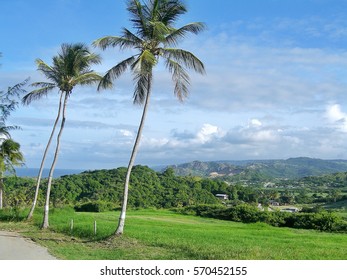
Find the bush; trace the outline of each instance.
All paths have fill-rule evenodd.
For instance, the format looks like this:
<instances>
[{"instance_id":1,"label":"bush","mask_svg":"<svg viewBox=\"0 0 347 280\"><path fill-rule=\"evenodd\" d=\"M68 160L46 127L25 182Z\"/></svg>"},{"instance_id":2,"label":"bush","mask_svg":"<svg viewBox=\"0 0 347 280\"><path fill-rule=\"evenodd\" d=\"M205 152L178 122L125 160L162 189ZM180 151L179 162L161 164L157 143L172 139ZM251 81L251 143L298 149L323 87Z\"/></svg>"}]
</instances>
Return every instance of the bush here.
<instances>
[{"instance_id":1,"label":"bush","mask_svg":"<svg viewBox=\"0 0 347 280\"><path fill-rule=\"evenodd\" d=\"M285 212L262 212L262 218L263 218L262 222L264 222L270 225L277 227L283 227L287 226L287 220L291 215L291 213Z\"/></svg>"},{"instance_id":2,"label":"bush","mask_svg":"<svg viewBox=\"0 0 347 280\"><path fill-rule=\"evenodd\" d=\"M9 207L1 209L0 210L0 221L8 221L17 222L22 221L26 219L28 213L27 212L28 209L24 208L16 207Z\"/></svg>"},{"instance_id":3,"label":"bush","mask_svg":"<svg viewBox=\"0 0 347 280\"><path fill-rule=\"evenodd\" d=\"M309 213L298 213L276 212L272 212L260 211L257 207L247 204L242 204L232 207L227 207L219 205L199 205L186 207L175 211L185 214L191 214L204 217L215 218L223 220L228 220L237 222L250 223L263 222L278 227L286 227L306 229L314 229L324 231L338 231L347 232L347 223L343 222L341 218L334 213L316 209Z\"/></svg>"},{"instance_id":4,"label":"bush","mask_svg":"<svg viewBox=\"0 0 347 280\"><path fill-rule=\"evenodd\" d=\"M313 207L303 207L300 212L305 213L318 213L326 210L320 205Z\"/></svg>"},{"instance_id":5,"label":"bush","mask_svg":"<svg viewBox=\"0 0 347 280\"><path fill-rule=\"evenodd\" d=\"M316 214L314 218L314 225L316 228L316 229L324 231L332 231L334 230L339 226L337 225L342 223L342 222L341 218L336 215L335 213L329 212L321 212L317 214Z\"/></svg>"},{"instance_id":6,"label":"bush","mask_svg":"<svg viewBox=\"0 0 347 280\"><path fill-rule=\"evenodd\" d=\"M114 205L111 203L106 202L102 201L95 201L93 202L88 202L78 205L77 204L74 208L76 212L102 212L109 211L114 209Z\"/></svg>"}]
</instances>

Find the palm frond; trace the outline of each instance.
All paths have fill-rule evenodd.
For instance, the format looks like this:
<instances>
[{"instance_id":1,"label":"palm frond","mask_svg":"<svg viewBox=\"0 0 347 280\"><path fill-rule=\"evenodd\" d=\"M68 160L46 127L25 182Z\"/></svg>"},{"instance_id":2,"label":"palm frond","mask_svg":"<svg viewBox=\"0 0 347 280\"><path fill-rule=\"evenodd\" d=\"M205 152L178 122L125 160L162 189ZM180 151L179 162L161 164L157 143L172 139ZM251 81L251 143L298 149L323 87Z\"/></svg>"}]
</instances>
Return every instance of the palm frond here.
<instances>
[{"instance_id":1,"label":"palm frond","mask_svg":"<svg viewBox=\"0 0 347 280\"><path fill-rule=\"evenodd\" d=\"M123 28L123 33L122 31L123 36L121 37L125 40L120 44L120 46L122 49L134 47L136 48L140 47L143 43L143 40L137 36L127 29L125 28Z\"/></svg>"},{"instance_id":2,"label":"palm frond","mask_svg":"<svg viewBox=\"0 0 347 280\"><path fill-rule=\"evenodd\" d=\"M7 126L8 131L15 130L21 130L21 127L14 125L10 126Z\"/></svg>"},{"instance_id":3,"label":"palm frond","mask_svg":"<svg viewBox=\"0 0 347 280\"><path fill-rule=\"evenodd\" d=\"M147 95L151 89L152 82L153 68L156 65L157 61L154 55L150 51L144 50L137 58L131 66L132 72L133 70L134 75L133 79L135 84L133 99L134 104L144 104Z\"/></svg>"},{"instance_id":4,"label":"palm frond","mask_svg":"<svg viewBox=\"0 0 347 280\"><path fill-rule=\"evenodd\" d=\"M161 49L162 56L168 59L172 59L180 63L184 64L187 68L195 70L196 72L201 74L205 74L205 70L204 65L195 55L190 52L180 49L165 48Z\"/></svg>"},{"instance_id":5,"label":"palm frond","mask_svg":"<svg viewBox=\"0 0 347 280\"><path fill-rule=\"evenodd\" d=\"M104 76L101 80L98 86L98 90L103 89L110 88L112 85L113 80L117 79L121 74L125 72L128 67L135 61L135 56L132 56L128 58L119 63L115 66L108 70Z\"/></svg>"},{"instance_id":6,"label":"palm frond","mask_svg":"<svg viewBox=\"0 0 347 280\"><path fill-rule=\"evenodd\" d=\"M50 66L40 59L36 59L37 70L41 72L45 75L47 79L53 82L58 83L57 75L58 76L59 76L58 73L59 73L57 69ZM56 58L54 56L53 61L53 63Z\"/></svg>"},{"instance_id":7,"label":"palm frond","mask_svg":"<svg viewBox=\"0 0 347 280\"><path fill-rule=\"evenodd\" d=\"M200 22L195 22L197 23L191 23L184 26L180 28L175 30L169 35L165 38L164 44L168 45L175 46L177 45L179 40L182 39L189 33L197 34L205 29L205 24Z\"/></svg>"},{"instance_id":8,"label":"palm frond","mask_svg":"<svg viewBox=\"0 0 347 280\"><path fill-rule=\"evenodd\" d=\"M170 34L171 30L171 29L162 22L160 21L151 21L148 23L150 23L152 31L152 36L151 40L160 42L164 41L167 35Z\"/></svg>"},{"instance_id":9,"label":"palm frond","mask_svg":"<svg viewBox=\"0 0 347 280\"><path fill-rule=\"evenodd\" d=\"M166 65L172 75L172 79L175 85L174 92L175 96L182 102L188 95L189 94L189 90L188 88L190 84L190 79L188 74L184 68L178 63L174 61L168 59L166 62Z\"/></svg>"},{"instance_id":10,"label":"palm frond","mask_svg":"<svg viewBox=\"0 0 347 280\"><path fill-rule=\"evenodd\" d=\"M9 87L6 94L7 98L13 96L18 97L22 94L26 92L23 88L27 83L30 79L31 78L28 78L23 81L24 82L19 83L12 87Z\"/></svg>"},{"instance_id":11,"label":"palm frond","mask_svg":"<svg viewBox=\"0 0 347 280\"><path fill-rule=\"evenodd\" d=\"M78 76L74 79L74 83L80 85L90 85L99 82L102 78L102 76L96 73L91 71L91 72L84 73Z\"/></svg>"},{"instance_id":12,"label":"palm frond","mask_svg":"<svg viewBox=\"0 0 347 280\"><path fill-rule=\"evenodd\" d=\"M147 95L150 92L152 83L152 73L145 73L147 74L140 73L136 73L133 79L135 83L135 87L133 97L133 103L136 104L141 105L145 102Z\"/></svg>"},{"instance_id":13,"label":"palm frond","mask_svg":"<svg viewBox=\"0 0 347 280\"><path fill-rule=\"evenodd\" d=\"M147 50L144 50L137 58L131 66L131 70L132 70L138 73L146 74L152 72L153 67L157 64L158 61L157 60L153 53Z\"/></svg>"},{"instance_id":14,"label":"palm frond","mask_svg":"<svg viewBox=\"0 0 347 280\"><path fill-rule=\"evenodd\" d=\"M10 171L14 171L14 166L20 166L24 165L24 157L20 150L20 144L11 139L5 139L1 144L0 148L0 152L1 164L3 170L2 171L8 170Z\"/></svg>"},{"instance_id":15,"label":"palm frond","mask_svg":"<svg viewBox=\"0 0 347 280\"><path fill-rule=\"evenodd\" d=\"M22 104L24 105L28 105L33 101L39 100L40 99L44 96L46 96L49 92L55 88L56 88L56 86L51 84L45 87L39 88L41 89L34 90L25 95L22 99Z\"/></svg>"},{"instance_id":16,"label":"palm frond","mask_svg":"<svg viewBox=\"0 0 347 280\"><path fill-rule=\"evenodd\" d=\"M15 110L18 105L18 104L17 100L0 100L1 101L0 108L0 119L1 121L5 121L9 116L13 110Z\"/></svg>"},{"instance_id":17,"label":"palm frond","mask_svg":"<svg viewBox=\"0 0 347 280\"><path fill-rule=\"evenodd\" d=\"M11 138L11 136L9 130L11 130L11 128L5 125L5 124L2 120L0 123L0 139L7 138Z\"/></svg>"},{"instance_id":18,"label":"palm frond","mask_svg":"<svg viewBox=\"0 0 347 280\"><path fill-rule=\"evenodd\" d=\"M119 47L120 49L124 49L139 48L142 44L142 40L130 31L124 27L123 32L123 36L110 36L101 38L93 42L94 46L100 47L100 48L104 50L108 47Z\"/></svg>"},{"instance_id":19,"label":"palm frond","mask_svg":"<svg viewBox=\"0 0 347 280\"><path fill-rule=\"evenodd\" d=\"M153 6L152 17L153 20L154 16L157 20L163 22L165 25L170 26L183 14L185 14L187 11L185 4L180 0L175 0L159 1L157 0L157 5Z\"/></svg>"},{"instance_id":20,"label":"palm frond","mask_svg":"<svg viewBox=\"0 0 347 280\"><path fill-rule=\"evenodd\" d=\"M149 17L150 12L148 8L148 5L143 5L137 0L128 0L127 7L127 9L130 14L130 21L133 22L133 26L139 35L143 38L149 37L148 36L148 25L147 25Z\"/></svg>"},{"instance_id":21,"label":"palm frond","mask_svg":"<svg viewBox=\"0 0 347 280\"><path fill-rule=\"evenodd\" d=\"M41 88L46 87L53 87L57 86L53 83L45 82L35 82L31 84L30 85L30 86L35 87L43 87Z\"/></svg>"},{"instance_id":22,"label":"palm frond","mask_svg":"<svg viewBox=\"0 0 347 280\"><path fill-rule=\"evenodd\" d=\"M16 86L8 87L7 91L3 92L1 90L0 95L0 119L1 121L5 121L10 115L12 111L14 111L17 107L20 99L20 95L26 93L26 90L22 88L28 82L29 78L28 78L22 82L15 85Z\"/></svg>"}]
</instances>

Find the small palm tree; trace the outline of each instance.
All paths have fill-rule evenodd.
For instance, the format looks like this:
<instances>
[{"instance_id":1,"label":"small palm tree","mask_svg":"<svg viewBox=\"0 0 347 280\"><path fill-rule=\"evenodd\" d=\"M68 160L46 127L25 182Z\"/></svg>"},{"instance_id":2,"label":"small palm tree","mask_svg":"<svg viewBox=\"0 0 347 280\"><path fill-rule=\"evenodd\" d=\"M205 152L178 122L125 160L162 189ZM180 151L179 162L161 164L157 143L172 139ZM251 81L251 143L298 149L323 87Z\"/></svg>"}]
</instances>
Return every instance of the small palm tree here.
<instances>
[{"instance_id":1,"label":"small palm tree","mask_svg":"<svg viewBox=\"0 0 347 280\"><path fill-rule=\"evenodd\" d=\"M0 148L0 209L4 208L3 207L3 196L4 184L3 180L4 174L6 171L15 172L14 166L22 166L24 163L24 159L23 155L20 151L20 144L16 142L11 139L6 139L1 141Z\"/></svg>"},{"instance_id":2,"label":"small palm tree","mask_svg":"<svg viewBox=\"0 0 347 280\"><path fill-rule=\"evenodd\" d=\"M38 82L31 85L39 88L24 96L22 101L26 105L45 96L54 89L58 89L60 96L58 111L48 143L44 152L36 184L35 195L31 210L28 217L30 219L36 206L39 188L44 164L47 154L50 145L56 128L59 121L61 118L60 129L57 136L56 147L53 160L49 174L42 228L49 228L49 223L48 219L49 211L49 205L50 193L53 175L60 147L61 136L64 128L66 117L66 108L68 99L72 93L73 89L78 85L90 85L99 82L102 77L90 69L91 65L100 63L100 56L90 52L87 46L83 44L62 44L61 51L58 55L53 57L53 65L50 66L38 58L36 61L38 70L45 75L49 82Z\"/></svg>"},{"instance_id":3,"label":"small palm tree","mask_svg":"<svg viewBox=\"0 0 347 280\"><path fill-rule=\"evenodd\" d=\"M96 40L93 44L101 49L105 49L109 47L118 47L121 49L134 49L137 53L122 61L108 71L99 84L98 89L108 87L111 82L125 72L129 67L132 72L135 84L135 88L133 97L134 103L144 105L143 112L132 152L128 166L124 187L124 192L122 208L117 229L115 234L120 235L123 233L126 213L130 175L138 149L146 116L151 94L153 75L153 70L161 58L172 75L172 79L174 83L174 93L181 102L188 94L188 87L190 83L190 79L186 69L192 69L201 74L205 72L203 63L195 56L192 53L185 50L175 48L181 39L182 39L189 33L199 34L204 28L204 24L199 22L190 23L179 28L174 28L174 24L180 16L188 11L182 1L178 0L149 0L142 3L138 0L129 0L127 4L127 9L130 14L130 19L133 25L135 31L134 33L124 27L122 36L109 36Z\"/></svg>"}]
</instances>

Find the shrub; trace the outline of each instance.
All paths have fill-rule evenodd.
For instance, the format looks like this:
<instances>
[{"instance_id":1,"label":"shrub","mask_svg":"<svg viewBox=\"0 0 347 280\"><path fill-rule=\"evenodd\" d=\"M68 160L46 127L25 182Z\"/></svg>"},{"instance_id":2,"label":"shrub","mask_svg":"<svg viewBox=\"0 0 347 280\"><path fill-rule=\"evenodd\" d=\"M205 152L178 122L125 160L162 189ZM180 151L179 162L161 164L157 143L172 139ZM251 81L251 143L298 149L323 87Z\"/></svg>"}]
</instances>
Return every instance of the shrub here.
<instances>
[{"instance_id":1,"label":"shrub","mask_svg":"<svg viewBox=\"0 0 347 280\"><path fill-rule=\"evenodd\" d=\"M287 220L291 215L291 213L283 212L262 212L262 222L264 222L270 225L277 227L285 227L287 224Z\"/></svg>"},{"instance_id":2,"label":"shrub","mask_svg":"<svg viewBox=\"0 0 347 280\"><path fill-rule=\"evenodd\" d=\"M324 231L331 231L335 229L338 225L342 223L341 218L336 215L335 213L329 212L321 212L315 215L314 216L314 225L316 228L316 229Z\"/></svg>"},{"instance_id":3,"label":"shrub","mask_svg":"<svg viewBox=\"0 0 347 280\"><path fill-rule=\"evenodd\" d=\"M113 209L114 209L114 205L110 203L102 201L94 201L92 202L88 202L78 205L77 204L74 208L76 212L102 212L109 211Z\"/></svg>"},{"instance_id":4,"label":"shrub","mask_svg":"<svg viewBox=\"0 0 347 280\"><path fill-rule=\"evenodd\" d=\"M27 209L18 207L10 207L6 208L0 209L0 221L9 221L18 222L26 219L27 213L26 214Z\"/></svg>"},{"instance_id":5,"label":"shrub","mask_svg":"<svg viewBox=\"0 0 347 280\"><path fill-rule=\"evenodd\" d=\"M300 212L305 213L318 213L326 210L320 205L313 207L303 207Z\"/></svg>"},{"instance_id":6,"label":"shrub","mask_svg":"<svg viewBox=\"0 0 347 280\"><path fill-rule=\"evenodd\" d=\"M223 220L228 220L237 222L250 223L263 222L278 227L286 227L306 229L314 229L324 231L338 231L347 232L347 223L343 222L341 218L332 212L323 211L320 209L315 209L309 213L298 213L276 212L259 211L257 207L247 204L241 204L233 207L227 207L219 205L199 205L186 207L175 211L185 214L191 214L204 217L215 218Z\"/></svg>"}]
</instances>

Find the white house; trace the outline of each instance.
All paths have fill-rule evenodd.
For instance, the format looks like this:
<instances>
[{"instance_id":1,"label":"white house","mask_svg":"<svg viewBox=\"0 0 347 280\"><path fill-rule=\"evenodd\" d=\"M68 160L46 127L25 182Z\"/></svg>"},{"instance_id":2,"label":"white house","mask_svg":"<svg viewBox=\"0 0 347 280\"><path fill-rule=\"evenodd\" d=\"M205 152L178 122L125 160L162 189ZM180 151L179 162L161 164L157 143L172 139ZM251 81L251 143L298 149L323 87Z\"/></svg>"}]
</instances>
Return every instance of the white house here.
<instances>
[{"instance_id":1,"label":"white house","mask_svg":"<svg viewBox=\"0 0 347 280\"><path fill-rule=\"evenodd\" d=\"M216 194L215 196L220 199L223 200L228 200L229 199L227 194Z\"/></svg>"}]
</instances>

